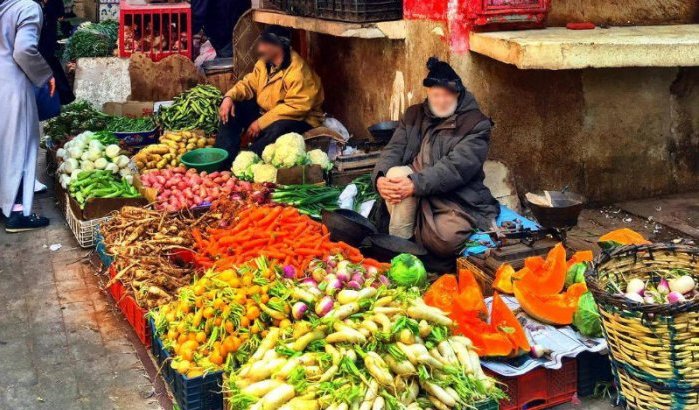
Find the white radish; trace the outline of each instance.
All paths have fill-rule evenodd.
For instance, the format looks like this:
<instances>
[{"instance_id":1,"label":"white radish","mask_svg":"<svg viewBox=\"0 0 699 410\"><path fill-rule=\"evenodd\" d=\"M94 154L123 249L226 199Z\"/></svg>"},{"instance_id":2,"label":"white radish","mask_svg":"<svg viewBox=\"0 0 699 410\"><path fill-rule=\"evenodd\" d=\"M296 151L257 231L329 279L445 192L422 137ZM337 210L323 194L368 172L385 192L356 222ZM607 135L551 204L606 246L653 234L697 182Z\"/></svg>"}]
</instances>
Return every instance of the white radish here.
<instances>
[{"instance_id":1,"label":"white radish","mask_svg":"<svg viewBox=\"0 0 699 410\"><path fill-rule=\"evenodd\" d=\"M450 318L445 315L444 312L439 309L428 306L422 303L417 303L407 309L407 315L415 319L423 319L441 325L447 326L451 326L453 322Z\"/></svg>"},{"instance_id":2,"label":"white radish","mask_svg":"<svg viewBox=\"0 0 699 410\"><path fill-rule=\"evenodd\" d=\"M246 387L241 390L244 394L252 395L259 398L262 397L269 392L282 385L282 382L275 380L266 380L254 383Z\"/></svg>"},{"instance_id":3,"label":"white radish","mask_svg":"<svg viewBox=\"0 0 699 410\"><path fill-rule=\"evenodd\" d=\"M360 310L360 305L356 302L350 302L352 303L344 304L335 308L329 312L324 316L326 318L342 320L356 313Z\"/></svg>"},{"instance_id":4,"label":"white radish","mask_svg":"<svg viewBox=\"0 0 699 410\"><path fill-rule=\"evenodd\" d=\"M421 384L427 392L436 398L441 402L448 407L453 407L458 403L455 399L441 387L434 383L427 381L423 381Z\"/></svg>"},{"instance_id":5,"label":"white radish","mask_svg":"<svg viewBox=\"0 0 699 410\"><path fill-rule=\"evenodd\" d=\"M627 293L623 296L631 301L643 304L645 301L643 297L638 293Z\"/></svg>"},{"instance_id":6,"label":"white radish","mask_svg":"<svg viewBox=\"0 0 699 410\"><path fill-rule=\"evenodd\" d=\"M695 289L696 285L695 281L690 275L684 275L677 278L669 280L669 287L670 291L677 292L684 294L688 293Z\"/></svg>"},{"instance_id":7,"label":"white radish","mask_svg":"<svg viewBox=\"0 0 699 410\"><path fill-rule=\"evenodd\" d=\"M253 381L259 381L264 380L270 377L274 371L284 366L287 360L283 358L279 358L268 362L262 362L262 361L253 363L251 367L249 372L247 372L246 378Z\"/></svg>"},{"instance_id":8,"label":"white radish","mask_svg":"<svg viewBox=\"0 0 699 410\"><path fill-rule=\"evenodd\" d=\"M284 404L288 402L295 397L295 390L293 386L286 384L282 384L282 385L267 393L262 399L259 403L261 403L261 410L276 410Z\"/></svg>"},{"instance_id":9,"label":"white radish","mask_svg":"<svg viewBox=\"0 0 699 410\"><path fill-rule=\"evenodd\" d=\"M373 410L383 410L385 405L385 401L383 397L379 396L380 397L377 397L373 404L372 409Z\"/></svg>"},{"instance_id":10,"label":"white radish","mask_svg":"<svg viewBox=\"0 0 699 410\"><path fill-rule=\"evenodd\" d=\"M642 280L638 278L632 278L627 284L626 290L626 294L639 294L639 295L644 291L645 287L645 282Z\"/></svg>"},{"instance_id":11,"label":"white radish","mask_svg":"<svg viewBox=\"0 0 699 410\"><path fill-rule=\"evenodd\" d=\"M385 362L377 353L373 352L368 352L364 358L364 363L368 371L377 382L381 385L388 386L393 383L393 378L389 370L388 371L388 366Z\"/></svg>"}]
</instances>

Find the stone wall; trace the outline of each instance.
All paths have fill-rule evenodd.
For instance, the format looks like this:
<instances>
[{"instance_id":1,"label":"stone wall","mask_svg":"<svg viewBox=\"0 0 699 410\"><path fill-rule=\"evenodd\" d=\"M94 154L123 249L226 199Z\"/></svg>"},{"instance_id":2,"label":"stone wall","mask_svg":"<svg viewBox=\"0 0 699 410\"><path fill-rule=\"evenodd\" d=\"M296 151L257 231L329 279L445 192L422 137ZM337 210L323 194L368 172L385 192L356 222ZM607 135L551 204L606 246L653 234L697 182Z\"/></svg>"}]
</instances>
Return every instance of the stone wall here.
<instances>
[{"instance_id":1,"label":"stone wall","mask_svg":"<svg viewBox=\"0 0 699 410\"><path fill-rule=\"evenodd\" d=\"M441 23L425 21L409 21L406 41L345 39L313 34L309 43L311 64L317 68L326 88L326 109L345 123L353 134L359 137L368 137L367 126L396 116L395 106L404 107L422 100L425 94L421 83L425 73L425 61L431 54L449 60L495 124L492 137L491 157L505 162L510 166L520 191L568 186L596 202L604 203L699 188L699 68L630 68L551 71L543 70L521 70L474 53L459 54L450 52Z\"/></svg>"}]
</instances>

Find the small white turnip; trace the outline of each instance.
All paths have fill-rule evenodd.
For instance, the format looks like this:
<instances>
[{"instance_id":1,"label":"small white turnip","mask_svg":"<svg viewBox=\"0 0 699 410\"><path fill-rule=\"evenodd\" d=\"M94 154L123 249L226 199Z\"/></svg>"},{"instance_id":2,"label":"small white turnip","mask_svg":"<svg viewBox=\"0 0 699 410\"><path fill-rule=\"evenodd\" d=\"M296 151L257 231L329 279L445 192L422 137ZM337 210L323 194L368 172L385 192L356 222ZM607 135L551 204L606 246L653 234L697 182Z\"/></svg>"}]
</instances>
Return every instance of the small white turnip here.
<instances>
[{"instance_id":1,"label":"small white turnip","mask_svg":"<svg viewBox=\"0 0 699 410\"><path fill-rule=\"evenodd\" d=\"M641 295L645 288L645 282L642 280L638 278L632 278L627 284L626 293L628 298L628 294L634 294Z\"/></svg>"},{"instance_id":2,"label":"small white turnip","mask_svg":"<svg viewBox=\"0 0 699 410\"><path fill-rule=\"evenodd\" d=\"M638 293L626 293L625 296L628 299L635 302L643 304L645 302L643 297Z\"/></svg>"},{"instance_id":3,"label":"small white turnip","mask_svg":"<svg viewBox=\"0 0 699 410\"><path fill-rule=\"evenodd\" d=\"M676 291L671 291L666 297L666 299L667 303L672 304L678 303L686 301L686 300L682 293L680 293Z\"/></svg>"},{"instance_id":4,"label":"small white turnip","mask_svg":"<svg viewBox=\"0 0 699 410\"><path fill-rule=\"evenodd\" d=\"M682 294L687 293L691 291L696 287L696 283L692 277L688 275L684 275L674 279L670 279L669 283L669 287L670 291L674 292L678 292Z\"/></svg>"}]
</instances>

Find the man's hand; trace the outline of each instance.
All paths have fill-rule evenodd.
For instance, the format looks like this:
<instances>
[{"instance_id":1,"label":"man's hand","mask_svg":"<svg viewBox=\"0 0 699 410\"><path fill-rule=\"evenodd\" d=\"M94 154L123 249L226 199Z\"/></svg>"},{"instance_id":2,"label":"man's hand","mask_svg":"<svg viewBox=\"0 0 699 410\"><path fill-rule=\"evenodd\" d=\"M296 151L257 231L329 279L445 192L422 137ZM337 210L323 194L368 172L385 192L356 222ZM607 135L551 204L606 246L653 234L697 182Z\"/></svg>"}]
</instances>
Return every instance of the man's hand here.
<instances>
[{"instance_id":1,"label":"man's hand","mask_svg":"<svg viewBox=\"0 0 699 410\"><path fill-rule=\"evenodd\" d=\"M234 116L234 103L230 97L225 97L222 102L219 109L219 115L221 122L225 124L228 122L229 118Z\"/></svg>"},{"instance_id":2,"label":"man's hand","mask_svg":"<svg viewBox=\"0 0 699 410\"><path fill-rule=\"evenodd\" d=\"M396 184L390 179L386 177L381 177L377 179L377 189L380 195L387 203L394 204L398 204L403 199L398 191Z\"/></svg>"},{"instance_id":3,"label":"man's hand","mask_svg":"<svg viewBox=\"0 0 699 410\"><path fill-rule=\"evenodd\" d=\"M254 121L248 128L245 134L244 139L247 141L251 142L260 134L261 130L260 126L258 121Z\"/></svg>"},{"instance_id":4,"label":"man's hand","mask_svg":"<svg viewBox=\"0 0 699 410\"><path fill-rule=\"evenodd\" d=\"M390 178L389 181L392 185L395 194L400 197L400 201L411 196L414 194L414 185L412 181L409 177L399 177L397 178Z\"/></svg>"},{"instance_id":5,"label":"man's hand","mask_svg":"<svg viewBox=\"0 0 699 410\"><path fill-rule=\"evenodd\" d=\"M48 82L50 97L53 97L55 93L56 89L56 87L55 78L53 77L51 78L50 78Z\"/></svg>"}]
</instances>

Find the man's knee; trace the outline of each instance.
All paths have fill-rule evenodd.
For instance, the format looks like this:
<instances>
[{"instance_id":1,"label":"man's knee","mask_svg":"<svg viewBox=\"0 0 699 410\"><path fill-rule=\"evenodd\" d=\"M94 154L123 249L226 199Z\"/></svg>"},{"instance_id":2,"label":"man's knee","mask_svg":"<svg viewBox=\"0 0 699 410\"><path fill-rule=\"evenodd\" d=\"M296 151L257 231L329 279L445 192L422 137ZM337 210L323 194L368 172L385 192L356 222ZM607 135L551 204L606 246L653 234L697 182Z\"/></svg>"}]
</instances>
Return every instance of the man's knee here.
<instances>
[{"instance_id":1,"label":"man's knee","mask_svg":"<svg viewBox=\"0 0 699 410\"><path fill-rule=\"evenodd\" d=\"M394 166L389 169L386 173L386 177L389 178L393 178L404 177L409 175L413 173L412 169L408 166Z\"/></svg>"}]
</instances>

